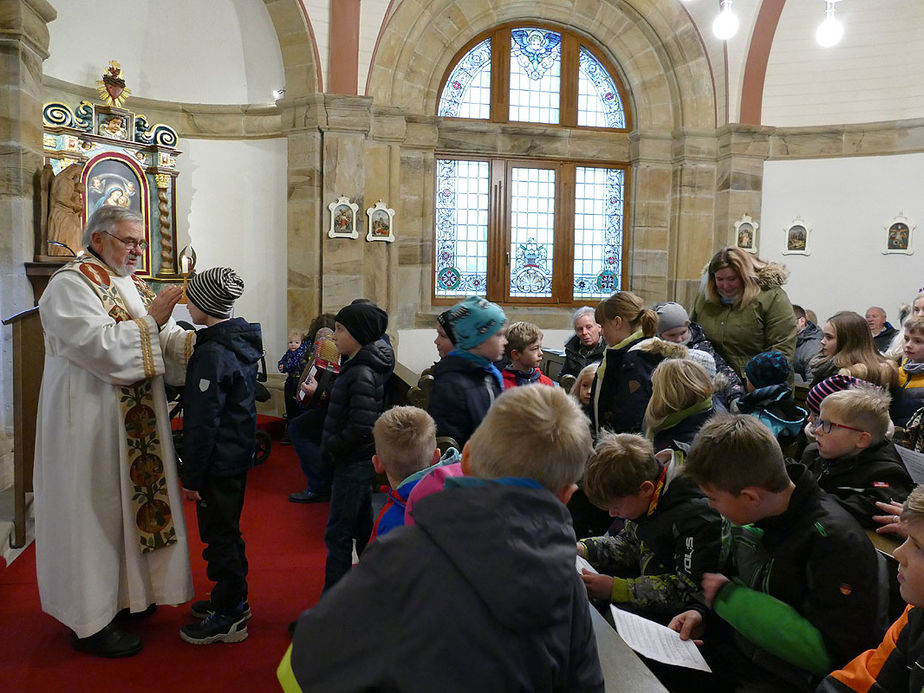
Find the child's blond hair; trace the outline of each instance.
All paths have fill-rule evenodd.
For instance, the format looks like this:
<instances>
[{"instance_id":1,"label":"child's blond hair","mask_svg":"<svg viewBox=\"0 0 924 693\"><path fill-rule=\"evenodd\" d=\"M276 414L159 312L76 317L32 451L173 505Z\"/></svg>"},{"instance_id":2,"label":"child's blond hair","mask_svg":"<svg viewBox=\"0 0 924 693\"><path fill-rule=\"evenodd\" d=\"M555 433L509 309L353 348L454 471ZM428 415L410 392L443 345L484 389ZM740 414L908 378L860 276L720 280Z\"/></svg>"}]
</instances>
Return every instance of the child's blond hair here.
<instances>
[{"instance_id":1,"label":"child's blond hair","mask_svg":"<svg viewBox=\"0 0 924 693\"><path fill-rule=\"evenodd\" d=\"M403 480L414 473L429 466L433 460L434 452L437 448L436 437L436 428L433 418L424 410L410 406L399 406L384 412L375 423L373 430L376 455L390 477Z\"/></svg>"},{"instance_id":2,"label":"child's blond hair","mask_svg":"<svg viewBox=\"0 0 924 693\"><path fill-rule=\"evenodd\" d=\"M579 395L581 384L586 380L590 380L592 381L595 376L600 364L599 361L586 366L579 372L571 389L569 394L580 404L580 393Z\"/></svg>"},{"instance_id":3,"label":"child's blond hair","mask_svg":"<svg viewBox=\"0 0 924 693\"><path fill-rule=\"evenodd\" d=\"M849 389L835 392L825 397L820 406L828 416L833 416L843 423L869 433L874 443L884 439L890 423L889 411L891 399L890 395L884 390L875 386L861 383Z\"/></svg>"},{"instance_id":4,"label":"child's blond hair","mask_svg":"<svg viewBox=\"0 0 924 693\"><path fill-rule=\"evenodd\" d=\"M901 516L902 520L906 522L917 521L924 519L924 485L917 485L908 496L903 505L903 510Z\"/></svg>"},{"instance_id":5,"label":"child's blond hair","mask_svg":"<svg viewBox=\"0 0 924 693\"><path fill-rule=\"evenodd\" d=\"M749 415L726 414L713 417L698 432L691 445L685 465L685 472L700 486L707 486L737 496L745 487L759 487L771 492L780 492L786 489L791 482L786 472L784 458L779 444L770 429L756 418Z\"/></svg>"},{"instance_id":6,"label":"child's blond hair","mask_svg":"<svg viewBox=\"0 0 924 693\"><path fill-rule=\"evenodd\" d=\"M515 350L521 352L525 351L528 347L537 342L541 342L543 338L543 334L539 327L533 323L522 321L518 321L509 325L506 334L507 342L506 349L508 356Z\"/></svg>"},{"instance_id":7,"label":"child's blond hair","mask_svg":"<svg viewBox=\"0 0 924 693\"><path fill-rule=\"evenodd\" d=\"M611 501L620 497L637 494L645 481L653 481L657 479L661 468L654 455L652 442L636 434L619 434L604 432L600 436L593 455L587 464L584 477L584 491L587 497L594 505L606 509Z\"/></svg>"},{"instance_id":8,"label":"child's blond hair","mask_svg":"<svg viewBox=\"0 0 924 693\"><path fill-rule=\"evenodd\" d=\"M305 333L297 329L293 328L288 331L287 336L287 341L291 341L293 338L297 338L300 342L303 338Z\"/></svg>"},{"instance_id":9,"label":"child's blond hair","mask_svg":"<svg viewBox=\"0 0 924 693\"><path fill-rule=\"evenodd\" d=\"M714 386L711 379L703 367L698 363L689 359L666 359L657 366L651 375L652 394L645 413L645 429L651 434L659 427L670 414L686 409L713 396Z\"/></svg>"},{"instance_id":10,"label":"child's blond hair","mask_svg":"<svg viewBox=\"0 0 924 693\"><path fill-rule=\"evenodd\" d=\"M903 327L906 333L911 334L917 332L924 333L924 315L919 315L907 319L904 324Z\"/></svg>"},{"instance_id":11,"label":"child's blond hair","mask_svg":"<svg viewBox=\"0 0 924 693\"><path fill-rule=\"evenodd\" d=\"M578 480L583 473L585 464L592 451L592 440L588 420L579 407L561 388L541 387L520 387L507 390L498 397L468 442L470 464L473 475L482 478L520 477L533 479L544 487L556 493Z\"/></svg>"}]
</instances>

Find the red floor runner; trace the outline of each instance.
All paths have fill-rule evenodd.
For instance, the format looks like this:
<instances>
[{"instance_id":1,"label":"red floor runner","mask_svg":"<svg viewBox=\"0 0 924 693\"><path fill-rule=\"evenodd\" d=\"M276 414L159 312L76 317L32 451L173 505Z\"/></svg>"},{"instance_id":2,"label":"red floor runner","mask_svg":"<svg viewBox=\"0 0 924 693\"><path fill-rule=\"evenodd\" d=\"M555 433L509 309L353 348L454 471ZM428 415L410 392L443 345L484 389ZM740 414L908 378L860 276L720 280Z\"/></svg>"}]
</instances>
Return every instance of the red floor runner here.
<instances>
[{"instance_id":1,"label":"red floor runner","mask_svg":"<svg viewBox=\"0 0 924 693\"><path fill-rule=\"evenodd\" d=\"M323 533L329 504L294 504L287 501L289 491L303 490L305 482L292 447L274 444L270 459L250 472L242 524L250 566L249 585L253 617L248 623L249 638L241 643L194 646L179 640L178 628L189 621L188 607L160 607L152 617L127 624L127 628L144 638L144 650L136 657L120 660L106 660L78 653L69 646L69 630L41 611L36 583L34 544L7 568L0 570L0 688L6 693L64 690L74 692L157 692L192 691L199 693L246 691L279 691L274 672L290 641L286 625L320 598L325 556ZM196 598L205 598L211 586L205 575L193 504L185 503Z\"/></svg>"}]
</instances>

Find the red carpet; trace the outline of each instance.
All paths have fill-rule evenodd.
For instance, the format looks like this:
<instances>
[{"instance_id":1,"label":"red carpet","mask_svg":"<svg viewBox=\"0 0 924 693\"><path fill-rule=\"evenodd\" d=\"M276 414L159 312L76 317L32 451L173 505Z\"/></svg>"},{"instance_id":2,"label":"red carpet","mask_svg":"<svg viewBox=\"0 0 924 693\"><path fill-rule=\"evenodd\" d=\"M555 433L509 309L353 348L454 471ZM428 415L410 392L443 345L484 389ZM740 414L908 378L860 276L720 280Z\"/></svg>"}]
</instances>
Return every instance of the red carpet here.
<instances>
[{"instance_id":1,"label":"red carpet","mask_svg":"<svg viewBox=\"0 0 924 693\"><path fill-rule=\"evenodd\" d=\"M134 658L107 660L79 653L70 648L70 631L41 611L36 583L34 544L8 567L0 569L0 688L6 693L32 693L59 690L75 692L144 691L158 692L191 691L198 693L245 691L280 691L274 672L290 641L287 626L304 609L317 602L322 588L325 551L322 538L329 504L294 504L287 501L289 491L303 490L305 482L292 447L274 444L269 461L250 472L242 522L250 566L249 585L253 617L248 623L249 638L241 643L194 646L179 640L178 628L189 621L188 607L160 607L151 618L126 623L126 628L144 638L144 650ZM185 504L196 598L205 598L212 583L206 580L193 503Z\"/></svg>"}]
</instances>

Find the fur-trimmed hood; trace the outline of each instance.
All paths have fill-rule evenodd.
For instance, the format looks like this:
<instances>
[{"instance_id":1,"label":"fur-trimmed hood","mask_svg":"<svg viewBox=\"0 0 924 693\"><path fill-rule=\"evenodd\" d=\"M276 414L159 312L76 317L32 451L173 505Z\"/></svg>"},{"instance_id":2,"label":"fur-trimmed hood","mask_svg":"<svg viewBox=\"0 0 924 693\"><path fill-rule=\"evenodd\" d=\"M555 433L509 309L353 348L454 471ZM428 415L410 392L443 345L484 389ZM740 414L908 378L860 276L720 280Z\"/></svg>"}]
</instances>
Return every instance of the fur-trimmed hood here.
<instances>
[{"instance_id":1,"label":"fur-trimmed hood","mask_svg":"<svg viewBox=\"0 0 924 693\"><path fill-rule=\"evenodd\" d=\"M655 337L651 337L640 341L631 347L629 351L641 351L651 355L658 356L662 358L688 358L688 348L682 344L671 342Z\"/></svg>"},{"instance_id":2,"label":"fur-trimmed hood","mask_svg":"<svg viewBox=\"0 0 924 693\"><path fill-rule=\"evenodd\" d=\"M756 271L758 283L762 289L769 289L779 287L786 283L790 273L786 267L777 263L771 262L764 267Z\"/></svg>"}]
</instances>

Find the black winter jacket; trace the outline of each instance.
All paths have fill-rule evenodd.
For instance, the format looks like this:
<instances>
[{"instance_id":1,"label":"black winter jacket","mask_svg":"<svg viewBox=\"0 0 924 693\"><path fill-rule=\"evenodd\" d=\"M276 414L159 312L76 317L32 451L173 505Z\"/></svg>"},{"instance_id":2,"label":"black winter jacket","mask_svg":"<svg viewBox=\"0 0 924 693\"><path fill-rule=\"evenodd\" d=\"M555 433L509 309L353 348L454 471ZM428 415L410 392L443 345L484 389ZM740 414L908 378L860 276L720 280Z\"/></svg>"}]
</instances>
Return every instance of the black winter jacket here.
<instances>
[{"instance_id":1,"label":"black winter jacket","mask_svg":"<svg viewBox=\"0 0 924 693\"><path fill-rule=\"evenodd\" d=\"M502 392L498 378L484 367L463 357L450 353L434 366L433 373L434 381L428 407L428 411L436 422L438 436L451 436L462 447L483 419L493 402Z\"/></svg>"},{"instance_id":2,"label":"black winter jacket","mask_svg":"<svg viewBox=\"0 0 924 693\"><path fill-rule=\"evenodd\" d=\"M201 491L211 477L236 476L252 468L255 445L256 413L254 398L258 362L263 352L260 324L246 322L243 318L234 318L197 331L194 353L188 361L183 399L183 461L181 477L184 488Z\"/></svg>"},{"instance_id":3,"label":"black winter jacket","mask_svg":"<svg viewBox=\"0 0 924 693\"><path fill-rule=\"evenodd\" d=\"M640 338L619 348L607 348L604 357L605 368L602 383L599 371L593 382L591 394L593 430L596 436L603 428L616 433L632 433L641 431L645 411L651 396L651 375L656 366L667 357L684 356L687 352L684 346L655 338L646 339Z\"/></svg>"},{"instance_id":4,"label":"black winter jacket","mask_svg":"<svg viewBox=\"0 0 924 693\"><path fill-rule=\"evenodd\" d=\"M708 353L713 356L715 362L717 378L715 380L717 397L726 410L730 408L731 401L745 394L745 389L740 377L715 349L713 345L705 336L701 326L697 323L691 322L688 327L690 334L690 338L686 345L688 349L694 349Z\"/></svg>"},{"instance_id":5,"label":"black winter jacket","mask_svg":"<svg viewBox=\"0 0 924 693\"><path fill-rule=\"evenodd\" d=\"M820 352L823 332L816 324L807 320L805 327L796 337L796 347L792 365L795 374L796 382L809 383L812 379L812 371L810 365L811 360Z\"/></svg>"},{"instance_id":6,"label":"black winter jacket","mask_svg":"<svg viewBox=\"0 0 924 693\"><path fill-rule=\"evenodd\" d=\"M570 374L577 376L583 368L593 363L602 361L606 346L605 340L601 336L596 345L585 348L576 334L567 340L564 346L565 356L565 361L560 373L559 377Z\"/></svg>"},{"instance_id":7,"label":"black winter jacket","mask_svg":"<svg viewBox=\"0 0 924 693\"><path fill-rule=\"evenodd\" d=\"M337 465L353 462L370 461L375 450L372 432L374 425L384 408L385 386L394 369L394 351L382 338L362 347L354 356L341 365L341 370L332 388L322 435L321 448L321 459L328 464Z\"/></svg>"},{"instance_id":8,"label":"black winter jacket","mask_svg":"<svg viewBox=\"0 0 924 693\"><path fill-rule=\"evenodd\" d=\"M801 462L808 467L821 488L836 497L843 507L854 516L863 527L873 529L882 526L871 519L873 515L883 513L876 507L875 502L904 501L915 485L908 473L892 441L884 440L870 446L854 456L831 459L821 459L817 443L810 444L803 453Z\"/></svg>"},{"instance_id":9,"label":"black winter jacket","mask_svg":"<svg viewBox=\"0 0 924 693\"><path fill-rule=\"evenodd\" d=\"M722 572L734 581L721 587L712 608L738 631L738 642L745 654L754 662L781 675L794 661L807 655L814 639L807 634L812 629L820 634L826 656L804 668L817 673L841 666L869 647L875 647L884 630L880 610L880 570L878 554L859 525L832 496L820 490L810 471L800 464L787 465L787 473L796 486L783 513L742 527L726 522L723 548L728 560ZM790 606L796 613L782 611L760 593ZM777 648L777 657L767 654Z\"/></svg>"},{"instance_id":10,"label":"black winter jacket","mask_svg":"<svg viewBox=\"0 0 924 693\"><path fill-rule=\"evenodd\" d=\"M457 487L423 498L414 508L415 525L396 528L369 546L361 561L316 606L300 615L292 644L291 667L302 690L341 693L356 691L438 691L442 693L499 692L602 692L604 688L586 591L575 569L575 539L566 509L547 489L468 479Z\"/></svg>"}]
</instances>

